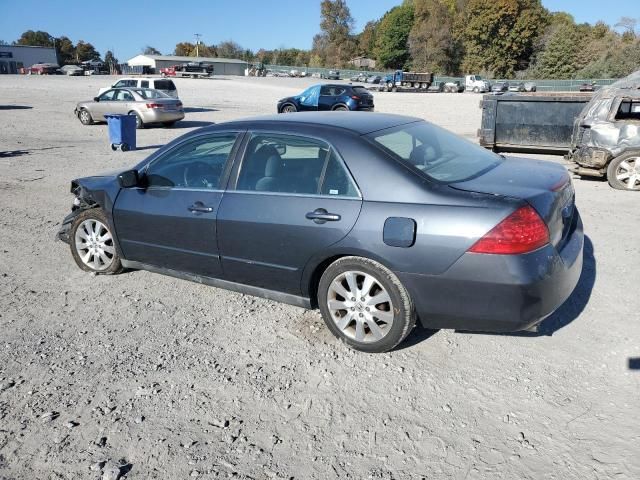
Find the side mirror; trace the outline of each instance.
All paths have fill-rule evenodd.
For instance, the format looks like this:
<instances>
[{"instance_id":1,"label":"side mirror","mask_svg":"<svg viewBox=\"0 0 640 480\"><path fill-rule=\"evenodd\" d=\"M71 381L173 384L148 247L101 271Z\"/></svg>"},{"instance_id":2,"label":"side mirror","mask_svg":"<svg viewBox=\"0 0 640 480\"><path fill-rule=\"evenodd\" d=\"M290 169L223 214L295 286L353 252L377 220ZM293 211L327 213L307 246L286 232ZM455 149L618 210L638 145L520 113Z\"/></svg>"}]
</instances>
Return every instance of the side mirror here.
<instances>
[{"instance_id":1,"label":"side mirror","mask_svg":"<svg viewBox=\"0 0 640 480\"><path fill-rule=\"evenodd\" d=\"M94 99L92 99L96 102L99 102L100 100L100 98L98 97L94 97Z\"/></svg>"},{"instance_id":2,"label":"side mirror","mask_svg":"<svg viewBox=\"0 0 640 480\"><path fill-rule=\"evenodd\" d=\"M130 170L122 173L117 176L119 185L123 188L130 188L135 187L139 185L140 181L137 170Z\"/></svg>"}]
</instances>

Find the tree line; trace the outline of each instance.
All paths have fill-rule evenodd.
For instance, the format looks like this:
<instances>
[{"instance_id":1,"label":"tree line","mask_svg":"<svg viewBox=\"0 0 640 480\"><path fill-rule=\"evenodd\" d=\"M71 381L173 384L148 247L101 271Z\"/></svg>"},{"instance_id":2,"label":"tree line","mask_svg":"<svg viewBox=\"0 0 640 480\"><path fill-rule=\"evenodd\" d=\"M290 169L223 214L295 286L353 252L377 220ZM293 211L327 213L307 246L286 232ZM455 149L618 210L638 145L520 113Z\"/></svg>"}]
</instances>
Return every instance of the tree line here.
<instances>
[{"instance_id":1,"label":"tree line","mask_svg":"<svg viewBox=\"0 0 640 480\"><path fill-rule=\"evenodd\" d=\"M311 50L288 48L248 50L232 40L209 45L202 42L178 42L171 54L182 56L219 57L241 59L253 63L334 68L353 67L350 62L356 57L367 57L377 60L376 70L398 69L427 71L442 75L480 74L494 78L616 78L624 76L640 68L640 37L637 32L638 19L624 17L613 27L602 22L577 24L572 16L564 12L550 12L542 5L541 0L405 0L376 20L368 22L360 32L355 32L353 19L346 0L320 0L320 32L313 37ZM17 45L55 46L60 64L83 62L100 58L100 54L90 43L80 40L75 44L65 36L55 38L46 32L29 30L13 43ZM160 50L148 45L140 50L146 54L160 54ZM105 55L105 62L109 64L118 62L109 50Z\"/></svg>"},{"instance_id":2,"label":"tree line","mask_svg":"<svg viewBox=\"0 0 640 480\"><path fill-rule=\"evenodd\" d=\"M310 60L311 66L330 67L346 67L354 56L365 56L376 60L378 69L410 69L457 76L468 73L476 73L495 78L613 78L626 75L640 67L640 39L636 30L638 20L624 16L613 28L600 21L593 25L587 23L577 24L572 16L564 12L550 12L541 4L541 0L406 0L383 15L380 19L367 23L361 33L354 33L352 19L346 0L321 0L320 32L314 37Z\"/></svg>"}]
</instances>

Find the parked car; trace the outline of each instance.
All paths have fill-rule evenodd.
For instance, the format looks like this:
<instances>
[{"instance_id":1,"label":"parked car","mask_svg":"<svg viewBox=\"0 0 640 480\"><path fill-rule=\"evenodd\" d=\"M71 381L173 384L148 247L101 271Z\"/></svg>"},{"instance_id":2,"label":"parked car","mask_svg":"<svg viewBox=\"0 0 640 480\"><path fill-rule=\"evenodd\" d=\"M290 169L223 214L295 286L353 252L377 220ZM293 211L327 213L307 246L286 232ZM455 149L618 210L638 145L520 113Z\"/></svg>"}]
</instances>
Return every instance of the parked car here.
<instances>
[{"instance_id":1,"label":"parked car","mask_svg":"<svg viewBox=\"0 0 640 480\"><path fill-rule=\"evenodd\" d=\"M172 98L157 90L141 88L117 88L108 90L90 101L78 102L74 112L83 125L89 125L99 121L106 121L105 114L127 114L136 116L136 127L140 129L149 124L160 123L166 127L170 127L185 116L182 102L178 99Z\"/></svg>"},{"instance_id":2,"label":"parked car","mask_svg":"<svg viewBox=\"0 0 640 480\"><path fill-rule=\"evenodd\" d=\"M533 82L526 82L524 83L525 91L528 92L536 92L537 90L537 85Z\"/></svg>"},{"instance_id":3,"label":"parked car","mask_svg":"<svg viewBox=\"0 0 640 480\"><path fill-rule=\"evenodd\" d=\"M374 111L374 103L373 96L365 87L340 84L319 84L310 87L297 96L283 98L277 102L277 113L289 113L307 111L321 111L326 110L345 111L349 110Z\"/></svg>"},{"instance_id":4,"label":"parked car","mask_svg":"<svg viewBox=\"0 0 640 480\"><path fill-rule=\"evenodd\" d=\"M350 81L355 82L366 82L368 77L368 75L364 73L360 73L356 75L355 75L350 78Z\"/></svg>"},{"instance_id":5,"label":"parked car","mask_svg":"<svg viewBox=\"0 0 640 480\"><path fill-rule=\"evenodd\" d=\"M520 82L516 83L513 83L509 84L508 89L509 92L514 92L518 93L525 92L527 91L524 82Z\"/></svg>"},{"instance_id":6,"label":"parked car","mask_svg":"<svg viewBox=\"0 0 640 480\"><path fill-rule=\"evenodd\" d=\"M460 93L465 91L465 86L459 81L452 81L450 82L446 82L444 86L443 91L447 93Z\"/></svg>"},{"instance_id":7,"label":"parked car","mask_svg":"<svg viewBox=\"0 0 640 480\"><path fill-rule=\"evenodd\" d=\"M584 83L580 85L579 90L581 92L593 92L597 89L597 85L595 81L594 82L588 83Z\"/></svg>"},{"instance_id":8,"label":"parked car","mask_svg":"<svg viewBox=\"0 0 640 480\"><path fill-rule=\"evenodd\" d=\"M43 75L50 75L58 73L59 66L57 64L47 63L39 63L31 66L28 70L28 74Z\"/></svg>"},{"instance_id":9,"label":"parked car","mask_svg":"<svg viewBox=\"0 0 640 480\"><path fill-rule=\"evenodd\" d=\"M117 81L110 87L100 88L98 95L103 93L112 88L148 88L157 90L173 98L179 98L177 89L174 82L171 79L163 78L140 77L142 78L122 78Z\"/></svg>"},{"instance_id":10,"label":"parked car","mask_svg":"<svg viewBox=\"0 0 640 480\"><path fill-rule=\"evenodd\" d=\"M509 82L497 82L491 86L491 92L500 94L501 93L507 92L509 88Z\"/></svg>"},{"instance_id":11,"label":"parked car","mask_svg":"<svg viewBox=\"0 0 640 480\"><path fill-rule=\"evenodd\" d=\"M640 192L640 137L638 133L640 122L640 70L597 91L575 120L570 152L567 157L573 164L569 171L581 176L606 178L610 186L616 189Z\"/></svg>"},{"instance_id":12,"label":"parked car","mask_svg":"<svg viewBox=\"0 0 640 480\"><path fill-rule=\"evenodd\" d=\"M83 68L76 65L65 65L59 69L61 73L66 75L69 76L83 76L84 74L84 70Z\"/></svg>"},{"instance_id":13,"label":"parked car","mask_svg":"<svg viewBox=\"0 0 640 480\"><path fill-rule=\"evenodd\" d=\"M73 258L82 271L113 274L129 269L142 269L308 308L319 308L329 331L350 346L369 353L391 350L407 336L418 319L424 327L504 332L530 329L567 300L582 273L583 232L569 173L558 163L501 157L421 119L387 114L341 114L322 112L303 115L274 115L217 124L188 133L166 145L126 172L72 180L71 191L75 196L71 213L63 220L58 237L69 244ZM94 298L97 303L116 299Z\"/></svg>"},{"instance_id":14,"label":"parked car","mask_svg":"<svg viewBox=\"0 0 640 480\"><path fill-rule=\"evenodd\" d=\"M378 75L371 75L366 78L366 83L375 84L380 84L380 83L382 80L382 76Z\"/></svg>"},{"instance_id":15,"label":"parked car","mask_svg":"<svg viewBox=\"0 0 640 480\"><path fill-rule=\"evenodd\" d=\"M333 70L329 70L329 72L325 74L323 78L330 80L339 80L340 78L340 72L338 71Z\"/></svg>"},{"instance_id":16,"label":"parked car","mask_svg":"<svg viewBox=\"0 0 640 480\"><path fill-rule=\"evenodd\" d=\"M433 82L429 87L426 92L439 93L444 92L446 83L442 81L438 82Z\"/></svg>"}]
</instances>

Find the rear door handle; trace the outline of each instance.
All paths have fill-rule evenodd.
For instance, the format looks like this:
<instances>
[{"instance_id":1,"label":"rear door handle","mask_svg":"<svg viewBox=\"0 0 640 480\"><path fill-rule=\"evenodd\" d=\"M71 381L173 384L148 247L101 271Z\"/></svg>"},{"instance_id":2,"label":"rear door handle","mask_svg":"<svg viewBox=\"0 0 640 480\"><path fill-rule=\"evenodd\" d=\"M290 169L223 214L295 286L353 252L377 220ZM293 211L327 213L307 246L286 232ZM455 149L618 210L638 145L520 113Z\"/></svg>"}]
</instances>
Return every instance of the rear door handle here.
<instances>
[{"instance_id":1,"label":"rear door handle","mask_svg":"<svg viewBox=\"0 0 640 480\"><path fill-rule=\"evenodd\" d=\"M188 210L193 213L209 213L214 211L213 207L210 207L205 205L201 202L197 201L199 202L196 202L192 205L188 207Z\"/></svg>"},{"instance_id":2,"label":"rear door handle","mask_svg":"<svg viewBox=\"0 0 640 480\"><path fill-rule=\"evenodd\" d=\"M340 214L330 213L326 210L322 208L319 208L311 212L306 213L306 218L313 221L318 224L322 224L328 221L337 221L341 220Z\"/></svg>"}]
</instances>

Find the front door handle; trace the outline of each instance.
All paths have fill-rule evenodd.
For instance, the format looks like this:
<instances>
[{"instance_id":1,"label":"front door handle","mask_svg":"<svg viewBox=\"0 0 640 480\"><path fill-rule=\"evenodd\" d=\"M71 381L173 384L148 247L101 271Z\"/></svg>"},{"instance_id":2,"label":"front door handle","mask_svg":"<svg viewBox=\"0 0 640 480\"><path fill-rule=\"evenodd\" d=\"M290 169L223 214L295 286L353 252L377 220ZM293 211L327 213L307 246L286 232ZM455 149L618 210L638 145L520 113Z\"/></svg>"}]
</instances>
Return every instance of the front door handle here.
<instances>
[{"instance_id":1,"label":"front door handle","mask_svg":"<svg viewBox=\"0 0 640 480\"><path fill-rule=\"evenodd\" d=\"M341 218L340 214L330 213L326 210L322 208L318 208L312 212L309 212L305 215L307 219L312 220L318 224L322 224L328 221L339 221Z\"/></svg>"},{"instance_id":2,"label":"front door handle","mask_svg":"<svg viewBox=\"0 0 640 480\"><path fill-rule=\"evenodd\" d=\"M210 207L205 205L201 202L197 201L199 202L196 202L192 205L188 207L188 210L193 213L209 213L214 211L213 207Z\"/></svg>"}]
</instances>

